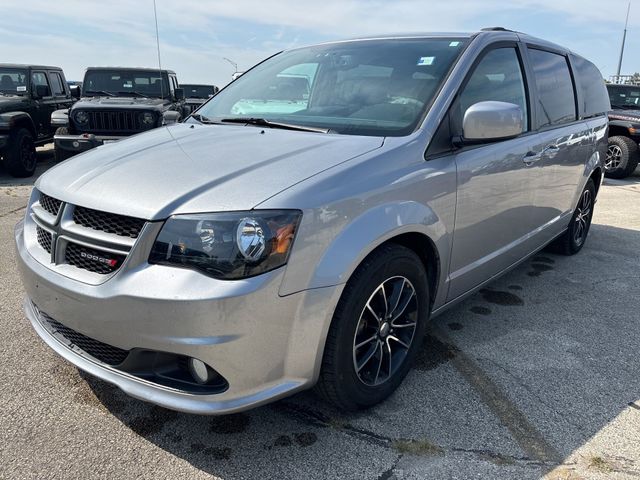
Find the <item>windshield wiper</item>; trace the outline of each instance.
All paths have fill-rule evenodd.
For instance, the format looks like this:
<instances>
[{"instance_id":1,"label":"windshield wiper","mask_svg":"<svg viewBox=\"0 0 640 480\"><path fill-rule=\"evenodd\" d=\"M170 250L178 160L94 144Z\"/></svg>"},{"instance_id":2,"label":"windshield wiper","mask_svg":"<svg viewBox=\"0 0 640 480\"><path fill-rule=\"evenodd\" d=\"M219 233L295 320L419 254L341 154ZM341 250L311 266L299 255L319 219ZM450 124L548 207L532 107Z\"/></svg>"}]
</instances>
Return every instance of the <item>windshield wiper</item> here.
<instances>
[{"instance_id":1,"label":"windshield wiper","mask_svg":"<svg viewBox=\"0 0 640 480\"><path fill-rule=\"evenodd\" d=\"M237 123L283 129L313 132L320 133L329 133L330 129L305 126L293 124L276 122L270 121L263 118L245 117L237 117L233 118L226 118L219 120L223 123Z\"/></svg>"},{"instance_id":2,"label":"windshield wiper","mask_svg":"<svg viewBox=\"0 0 640 480\"><path fill-rule=\"evenodd\" d=\"M149 98L148 96L140 92L136 91L119 91L116 93L121 94L132 94L137 95L144 98Z\"/></svg>"},{"instance_id":3,"label":"windshield wiper","mask_svg":"<svg viewBox=\"0 0 640 480\"><path fill-rule=\"evenodd\" d=\"M640 108L640 106L636 105L628 105L624 104L626 105L612 105L612 108L617 109L628 109L639 110Z\"/></svg>"},{"instance_id":4,"label":"windshield wiper","mask_svg":"<svg viewBox=\"0 0 640 480\"><path fill-rule=\"evenodd\" d=\"M83 93L88 94L100 94L108 96L115 96L115 94L114 93L102 90L87 90Z\"/></svg>"}]
</instances>

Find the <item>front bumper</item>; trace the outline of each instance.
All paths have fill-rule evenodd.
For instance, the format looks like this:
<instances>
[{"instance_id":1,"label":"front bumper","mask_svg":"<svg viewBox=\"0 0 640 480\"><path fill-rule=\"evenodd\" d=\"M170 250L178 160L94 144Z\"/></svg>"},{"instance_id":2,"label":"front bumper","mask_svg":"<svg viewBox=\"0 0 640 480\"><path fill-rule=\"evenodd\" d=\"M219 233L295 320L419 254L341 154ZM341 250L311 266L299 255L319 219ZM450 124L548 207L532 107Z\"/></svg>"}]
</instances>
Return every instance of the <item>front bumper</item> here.
<instances>
[{"instance_id":1,"label":"front bumper","mask_svg":"<svg viewBox=\"0 0 640 480\"><path fill-rule=\"evenodd\" d=\"M117 386L131 396L171 409L198 414L224 414L253 408L311 386L317 380L325 340L333 311L341 291L341 286L315 289L283 297L277 296L284 269L242 281L218 281L192 271L155 265L119 272L101 285L90 285L61 275L36 260L26 249L21 221L15 231L19 267L28 298L25 303L25 312L39 336L56 352L79 368ZM225 392L214 394L197 394L160 385L137 377L100 362L78 349L65 344L44 327L40 311L75 331L99 341L125 350L140 348L173 353L202 359L227 379L229 386Z\"/></svg>"},{"instance_id":2,"label":"front bumper","mask_svg":"<svg viewBox=\"0 0 640 480\"><path fill-rule=\"evenodd\" d=\"M79 135L54 135L54 144L56 149L63 150L76 153L80 153L92 149L105 143L117 141L127 137L123 136L97 136L93 134L83 134Z\"/></svg>"}]
</instances>

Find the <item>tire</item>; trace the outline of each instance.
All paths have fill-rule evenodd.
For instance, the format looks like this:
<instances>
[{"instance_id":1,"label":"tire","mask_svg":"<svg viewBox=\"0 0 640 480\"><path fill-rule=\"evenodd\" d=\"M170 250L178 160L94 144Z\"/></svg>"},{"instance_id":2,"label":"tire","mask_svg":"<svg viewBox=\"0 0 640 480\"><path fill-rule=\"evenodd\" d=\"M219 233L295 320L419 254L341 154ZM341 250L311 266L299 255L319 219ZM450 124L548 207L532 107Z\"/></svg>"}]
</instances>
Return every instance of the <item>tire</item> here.
<instances>
[{"instance_id":1,"label":"tire","mask_svg":"<svg viewBox=\"0 0 640 480\"><path fill-rule=\"evenodd\" d=\"M429 317L429 293L427 276L420 259L412 250L399 245L389 244L372 253L359 267L347 283L335 311L326 342L319 381L315 389L322 397L342 410L353 411L370 407L384 400L395 391L409 371L415 355L422 347L425 330ZM401 314L396 320L384 314L386 304L390 306L395 303L396 307L386 309L387 313ZM389 297L386 303L382 300L385 293ZM387 285L385 290L380 289L380 285ZM373 311L382 319L374 317Z\"/></svg>"},{"instance_id":2,"label":"tire","mask_svg":"<svg viewBox=\"0 0 640 480\"><path fill-rule=\"evenodd\" d=\"M33 135L26 128L21 128L11 132L9 140L9 146L4 150L3 157L5 167L12 176L21 178L33 176L37 163L37 159Z\"/></svg>"},{"instance_id":3,"label":"tire","mask_svg":"<svg viewBox=\"0 0 640 480\"><path fill-rule=\"evenodd\" d=\"M639 156L638 151L638 144L633 140L624 136L614 136L609 138L609 142L605 162L605 176L609 178L621 179L631 175L638 165Z\"/></svg>"},{"instance_id":4,"label":"tire","mask_svg":"<svg viewBox=\"0 0 640 480\"><path fill-rule=\"evenodd\" d=\"M57 163L61 162L75 155L74 154L62 149L54 148L54 161ZM60 127L55 130L55 135L68 135L70 130L66 127Z\"/></svg>"},{"instance_id":5,"label":"tire","mask_svg":"<svg viewBox=\"0 0 640 480\"><path fill-rule=\"evenodd\" d=\"M586 241L589 231L593 214L595 195L595 186L593 180L589 179L584 189L581 194L577 205L572 216L568 229L565 233L551 244L552 249L557 253L567 256L577 254L583 247Z\"/></svg>"}]
</instances>

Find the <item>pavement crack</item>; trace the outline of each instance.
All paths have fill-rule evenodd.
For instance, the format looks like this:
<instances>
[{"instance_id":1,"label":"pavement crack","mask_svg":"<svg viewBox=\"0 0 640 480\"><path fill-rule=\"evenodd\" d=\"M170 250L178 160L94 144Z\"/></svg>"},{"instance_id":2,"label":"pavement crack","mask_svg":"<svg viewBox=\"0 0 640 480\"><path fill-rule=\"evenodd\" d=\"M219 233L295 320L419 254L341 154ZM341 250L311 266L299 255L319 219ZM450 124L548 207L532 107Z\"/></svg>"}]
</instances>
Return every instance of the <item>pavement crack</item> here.
<instances>
[{"instance_id":1,"label":"pavement crack","mask_svg":"<svg viewBox=\"0 0 640 480\"><path fill-rule=\"evenodd\" d=\"M19 207L10 211L0 214L0 218L2 218L8 216L26 208L26 205Z\"/></svg>"},{"instance_id":2,"label":"pavement crack","mask_svg":"<svg viewBox=\"0 0 640 480\"><path fill-rule=\"evenodd\" d=\"M553 406L548 403L535 391L522 380L522 379L505 367L488 358L484 358L484 360L490 363L507 374L521 387L541 404L557 415L560 419L578 430L579 432L584 433L581 426L568 419Z\"/></svg>"},{"instance_id":3,"label":"pavement crack","mask_svg":"<svg viewBox=\"0 0 640 480\"><path fill-rule=\"evenodd\" d=\"M527 418L509 398L507 394L469 357L457 347L445 331L440 327L436 327L436 333L440 340L456 349L458 354L450 360L452 365L465 379L483 402L509 431L514 439L526 454L541 462L559 464L564 460L562 456L529 421Z\"/></svg>"},{"instance_id":4,"label":"pavement crack","mask_svg":"<svg viewBox=\"0 0 640 480\"><path fill-rule=\"evenodd\" d=\"M379 434L332 418L323 413L304 406L285 401L281 401L271 407L290 415L306 425L322 428L329 428L361 440L372 445L390 449L394 449L394 445L399 441L408 439L397 439ZM444 454L471 454L479 459L500 465L513 465L518 464L527 466L544 467L555 467L559 462L552 460L542 460L533 456L517 456L499 453L488 449L475 449L456 447L446 447L435 444L431 444L433 448L441 450ZM405 454L401 453L393 466L379 475L378 480L391 478L398 463Z\"/></svg>"},{"instance_id":5,"label":"pavement crack","mask_svg":"<svg viewBox=\"0 0 640 480\"><path fill-rule=\"evenodd\" d=\"M394 478L395 470L403 455L401 453L396 459L390 468L386 470L379 475L378 480L389 480L393 478Z\"/></svg>"},{"instance_id":6,"label":"pavement crack","mask_svg":"<svg viewBox=\"0 0 640 480\"><path fill-rule=\"evenodd\" d=\"M322 413L303 406L287 402L282 401L273 406L282 409L304 423L310 425L322 428L331 428L335 430L341 431L348 435L358 438L368 443L385 447L390 447L394 439L376 433L368 430L356 427L347 423L343 423L330 418Z\"/></svg>"}]
</instances>

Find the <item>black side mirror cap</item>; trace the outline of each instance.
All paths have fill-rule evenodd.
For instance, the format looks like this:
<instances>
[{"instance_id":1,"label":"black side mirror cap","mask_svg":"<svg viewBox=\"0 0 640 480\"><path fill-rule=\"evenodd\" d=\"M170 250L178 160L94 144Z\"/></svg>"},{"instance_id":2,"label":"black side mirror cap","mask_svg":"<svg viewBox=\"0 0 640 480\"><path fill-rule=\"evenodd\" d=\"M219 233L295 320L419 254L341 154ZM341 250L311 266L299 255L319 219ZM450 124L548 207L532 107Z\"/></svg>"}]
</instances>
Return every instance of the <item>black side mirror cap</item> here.
<instances>
[{"instance_id":1,"label":"black side mirror cap","mask_svg":"<svg viewBox=\"0 0 640 480\"><path fill-rule=\"evenodd\" d=\"M174 91L174 93L176 100L184 100L185 96L184 89L182 88L176 88Z\"/></svg>"},{"instance_id":2,"label":"black side mirror cap","mask_svg":"<svg viewBox=\"0 0 640 480\"><path fill-rule=\"evenodd\" d=\"M71 85L69 88L72 97L78 99L81 97L80 87L77 85Z\"/></svg>"}]
</instances>

